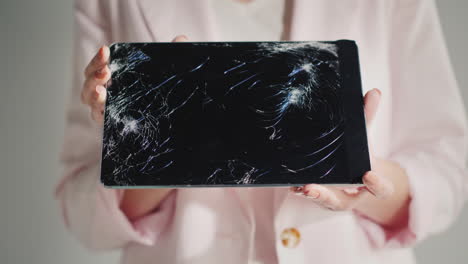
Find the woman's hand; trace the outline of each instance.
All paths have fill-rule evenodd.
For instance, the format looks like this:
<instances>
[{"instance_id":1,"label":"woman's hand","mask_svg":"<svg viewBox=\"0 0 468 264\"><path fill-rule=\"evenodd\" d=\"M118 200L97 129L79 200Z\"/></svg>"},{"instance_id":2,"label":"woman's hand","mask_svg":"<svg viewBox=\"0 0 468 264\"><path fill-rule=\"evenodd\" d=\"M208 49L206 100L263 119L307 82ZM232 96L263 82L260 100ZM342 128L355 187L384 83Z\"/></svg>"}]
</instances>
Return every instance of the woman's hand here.
<instances>
[{"instance_id":1,"label":"woman's hand","mask_svg":"<svg viewBox=\"0 0 468 264\"><path fill-rule=\"evenodd\" d=\"M81 94L81 101L90 107L92 119L100 123L103 121L103 116L104 106L106 94L105 84L109 81L111 74L109 67L107 65L109 58L110 52L107 46L101 47L97 53L89 63L84 71L85 79L83 87Z\"/></svg>"},{"instance_id":2,"label":"woman's hand","mask_svg":"<svg viewBox=\"0 0 468 264\"><path fill-rule=\"evenodd\" d=\"M90 107L92 119L99 123L103 123L103 116L106 97L106 90L105 86L111 76L111 72L108 66L110 51L107 46L102 46L85 69L85 79L81 95L82 102ZM168 194L173 189L130 189L125 191L120 206L123 213L127 216L129 220L134 220L143 216L157 209L160 203ZM183 36L177 36L172 42L180 42L187 41L187 37Z\"/></svg>"},{"instance_id":3,"label":"woman's hand","mask_svg":"<svg viewBox=\"0 0 468 264\"><path fill-rule=\"evenodd\" d=\"M111 72L107 64L108 64L110 53L108 46L102 46L97 53L89 63L84 71L85 79L81 95L81 101L90 107L92 119L99 123L103 123L103 116L106 97L106 90L105 86L111 77ZM173 42L180 42L187 41L187 36L180 35L173 39Z\"/></svg>"},{"instance_id":4,"label":"woman's hand","mask_svg":"<svg viewBox=\"0 0 468 264\"><path fill-rule=\"evenodd\" d=\"M356 210L377 222L383 225L391 227L401 224L401 221L405 221L408 207L409 195L408 181L405 171L395 163L377 158L371 156L371 161L373 170L366 173L363 177L363 182L365 186L359 187L342 188L315 184L309 184L302 187L293 187L292 191L300 195L303 195L315 202L322 207L332 210ZM367 92L364 98L366 122L369 127L376 113L380 101L381 93L377 88Z\"/></svg>"}]
</instances>

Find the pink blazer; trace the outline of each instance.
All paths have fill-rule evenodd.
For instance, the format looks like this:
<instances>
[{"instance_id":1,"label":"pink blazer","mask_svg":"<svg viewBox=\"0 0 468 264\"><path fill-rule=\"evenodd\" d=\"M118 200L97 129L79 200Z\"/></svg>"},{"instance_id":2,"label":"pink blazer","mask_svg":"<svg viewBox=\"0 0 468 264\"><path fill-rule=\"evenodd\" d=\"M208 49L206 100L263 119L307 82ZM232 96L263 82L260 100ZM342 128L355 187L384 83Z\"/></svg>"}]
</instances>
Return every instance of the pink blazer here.
<instances>
[{"instance_id":1,"label":"pink blazer","mask_svg":"<svg viewBox=\"0 0 468 264\"><path fill-rule=\"evenodd\" d=\"M365 91L378 87L383 91L383 101L369 134L374 155L398 162L409 174L412 196L408 225L396 230L387 230L362 216L358 216L350 212L333 212L321 209L308 200L291 194L284 188L267 188L257 193L251 188L199 189L180 189L171 193L158 210L131 223L118 208L123 190L107 189L100 184L99 175L101 128L90 120L88 109L80 103L79 96L83 81L83 69L101 45L121 41L169 41L178 34L185 34L193 41L221 41L210 0L140 0L136 1L80 0L75 5L76 34L74 60L75 75L67 117L66 137L63 150L64 175L57 187L56 194L60 202L65 224L85 246L95 249L124 248L122 263L253 263L253 255L258 245L270 245L264 254L271 256L271 263L413 263L411 249L404 249L432 234L444 230L455 219L466 197L467 183L465 164L467 133L463 106L444 43L434 1L416 0L399 1L373 0L340 1L336 0L295 0L293 6L292 29L289 40L321 40L354 39L359 45L361 57L361 69ZM289 227L295 227L301 235L300 243L294 248L286 248L281 242L281 234ZM253 218L255 205L270 209L271 215L260 222ZM260 242L254 241L253 235L260 225L270 225L271 229ZM262 192L270 198L263 200L258 197Z\"/></svg>"}]
</instances>

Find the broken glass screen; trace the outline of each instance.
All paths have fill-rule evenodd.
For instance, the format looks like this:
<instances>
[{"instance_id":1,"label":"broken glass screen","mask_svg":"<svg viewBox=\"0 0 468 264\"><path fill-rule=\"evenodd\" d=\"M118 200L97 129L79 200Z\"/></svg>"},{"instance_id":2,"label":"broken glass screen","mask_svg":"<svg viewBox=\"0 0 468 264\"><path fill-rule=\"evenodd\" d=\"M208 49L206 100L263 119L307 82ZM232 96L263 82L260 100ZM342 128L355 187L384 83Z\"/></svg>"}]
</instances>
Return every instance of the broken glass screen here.
<instances>
[{"instance_id":1,"label":"broken glass screen","mask_svg":"<svg viewBox=\"0 0 468 264\"><path fill-rule=\"evenodd\" d=\"M331 42L262 42L150 43L116 43L112 45L110 66L112 77L108 85L103 138L101 180L107 186L244 186L299 185L309 183L332 183L336 184L361 183L361 176L370 169L365 126L357 49L353 41L342 40Z\"/></svg>"}]
</instances>

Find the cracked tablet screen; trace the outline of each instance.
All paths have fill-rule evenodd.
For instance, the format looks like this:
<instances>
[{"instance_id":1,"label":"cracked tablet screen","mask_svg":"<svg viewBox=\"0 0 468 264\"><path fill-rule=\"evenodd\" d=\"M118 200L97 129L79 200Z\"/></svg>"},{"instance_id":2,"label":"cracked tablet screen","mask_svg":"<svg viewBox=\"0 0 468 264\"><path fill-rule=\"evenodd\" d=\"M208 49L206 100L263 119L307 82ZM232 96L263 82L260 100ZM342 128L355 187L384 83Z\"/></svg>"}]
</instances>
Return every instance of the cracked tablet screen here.
<instances>
[{"instance_id":1,"label":"cracked tablet screen","mask_svg":"<svg viewBox=\"0 0 468 264\"><path fill-rule=\"evenodd\" d=\"M342 81L337 45L325 42L240 42L236 43L119 43L111 45L111 59L110 66L112 77L108 85L103 138L102 182L111 186L186 186L247 185L282 185L306 183L321 183L346 182L345 176L347 168L345 160L344 142L346 121L343 105Z\"/></svg>"}]
</instances>

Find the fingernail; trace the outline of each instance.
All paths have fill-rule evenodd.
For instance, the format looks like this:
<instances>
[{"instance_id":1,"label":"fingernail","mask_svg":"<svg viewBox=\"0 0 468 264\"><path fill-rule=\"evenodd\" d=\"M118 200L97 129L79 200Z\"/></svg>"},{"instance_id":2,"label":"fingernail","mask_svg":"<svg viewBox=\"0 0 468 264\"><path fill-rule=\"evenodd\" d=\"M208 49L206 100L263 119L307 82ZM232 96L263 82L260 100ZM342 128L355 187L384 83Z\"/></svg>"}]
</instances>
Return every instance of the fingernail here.
<instances>
[{"instance_id":1,"label":"fingernail","mask_svg":"<svg viewBox=\"0 0 468 264\"><path fill-rule=\"evenodd\" d=\"M380 90L376 88L373 89L380 95L382 94Z\"/></svg>"},{"instance_id":2,"label":"fingernail","mask_svg":"<svg viewBox=\"0 0 468 264\"><path fill-rule=\"evenodd\" d=\"M360 190L357 188L350 187L348 188L344 188L343 191L344 192L349 195L354 195L358 194Z\"/></svg>"},{"instance_id":3,"label":"fingernail","mask_svg":"<svg viewBox=\"0 0 468 264\"><path fill-rule=\"evenodd\" d=\"M318 198L320 194L317 190L311 189L307 189L309 190L305 190L304 193L306 196L306 197L314 199Z\"/></svg>"},{"instance_id":4,"label":"fingernail","mask_svg":"<svg viewBox=\"0 0 468 264\"><path fill-rule=\"evenodd\" d=\"M295 193L296 194L302 194L303 192L303 187L299 186L295 186L291 188L291 191Z\"/></svg>"},{"instance_id":5,"label":"fingernail","mask_svg":"<svg viewBox=\"0 0 468 264\"><path fill-rule=\"evenodd\" d=\"M96 88L96 91L100 94L102 94L106 92L106 89L102 86L98 85Z\"/></svg>"},{"instance_id":6,"label":"fingernail","mask_svg":"<svg viewBox=\"0 0 468 264\"><path fill-rule=\"evenodd\" d=\"M101 46L98 52L98 58L101 59L102 59L103 55L104 51L103 53L104 48L102 47Z\"/></svg>"}]
</instances>

